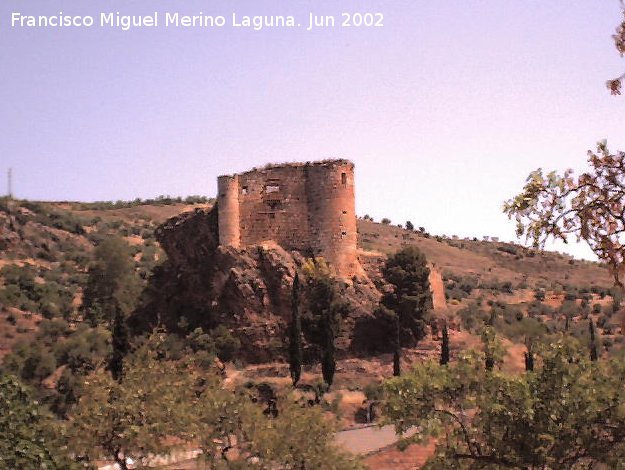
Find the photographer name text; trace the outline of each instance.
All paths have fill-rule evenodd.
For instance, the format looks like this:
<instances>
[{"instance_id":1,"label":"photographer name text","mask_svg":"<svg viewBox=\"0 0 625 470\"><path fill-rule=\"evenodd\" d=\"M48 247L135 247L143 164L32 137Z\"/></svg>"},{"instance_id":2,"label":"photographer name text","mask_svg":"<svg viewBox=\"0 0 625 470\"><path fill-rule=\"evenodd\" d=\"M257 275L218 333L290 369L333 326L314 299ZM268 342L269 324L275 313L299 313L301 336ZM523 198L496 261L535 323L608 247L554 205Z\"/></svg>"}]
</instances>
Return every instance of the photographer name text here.
<instances>
[{"instance_id":1,"label":"photographer name text","mask_svg":"<svg viewBox=\"0 0 625 470\"><path fill-rule=\"evenodd\" d=\"M242 15L233 12L229 15L207 15L201 12L195 15L186 15L179 12L157 12L147 15L125 15L118 12L102 12L95 16L87 15L72 15L61 12L55 15L28 15L17 12L12 12L10 20L11 28L107 28L128 31L134 29L157 28L200 28L204 29L237 28L258 31L269 29L302 29L306 31L312 31L318 29L341 28L379 28L384 26L384 14L379 12L345 12L335 15L321 15L311 12L301 18L291 15Z\"/></svg>"}]
</instances>

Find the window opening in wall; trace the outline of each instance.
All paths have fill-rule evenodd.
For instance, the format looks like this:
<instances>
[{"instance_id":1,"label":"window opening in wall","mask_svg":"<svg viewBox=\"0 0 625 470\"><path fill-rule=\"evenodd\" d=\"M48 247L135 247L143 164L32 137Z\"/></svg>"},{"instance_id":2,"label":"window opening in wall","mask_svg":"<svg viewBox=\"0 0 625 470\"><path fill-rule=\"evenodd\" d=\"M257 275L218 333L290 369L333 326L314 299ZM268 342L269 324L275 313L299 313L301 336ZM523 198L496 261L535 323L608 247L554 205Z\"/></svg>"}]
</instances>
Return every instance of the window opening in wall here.
<instances>
[{"instance_id":1,"label":"window opening in wall","mask_svg":"<svg viewBox=\"0 0 625 470\"><path fill-rule=\"evenodd\" d=\"M348 234L344 231L342 232L341 233L341 238L345 238L347 235Z\"/></svg>"},{"instance_id":2,"label":"window opening in wall","mask_svg":"<svg viewBox=\"0 0 625 470\"><path fill-rule=\"evenodd\" d=\"M248 194L248 188L247 186L243 186L242 189L242 194L244 195Z\"/></svg>"},{"instance_id":3,"label":"window opening in wall","mask_svg":"<svg viewBox=\"0 0 625 470\"><path fill-rule=\"evenodd\" d=\"M272 219L275 219L275 213L269 213L269 217Z\"/></svg>"},{"instance_id":4,"label":"window opening in wall","mask_svg":"<svg viewBox=\"0 0 625 470\"><path fill-rule=\"evenodd\" d=\"M348 211L344 210L343 209L342 214L347 214L347 212Z\"/></svg>"},{"instance_id":5,"label":"window opening in wall","mask_svg":"<svg viewBox=\"0 0 625 470\"><path fill-rule=\"evenodd\" d=\"M281 186L272 184L270 185L266 185L265 188L265 192L268 193L273 193L278 192L280 191L280 187Z\"/></svg>"},{"instance_id":6,"label":"window opening in wall","mask_svg":"<svg viewBox=\"0 0 625 470\"><path fill-rule=\"evenodd\" d=\"M347 177L346 173L341 173L341 181L343 185L346 185L347 181Z\"/></svg>"}]
</instances>

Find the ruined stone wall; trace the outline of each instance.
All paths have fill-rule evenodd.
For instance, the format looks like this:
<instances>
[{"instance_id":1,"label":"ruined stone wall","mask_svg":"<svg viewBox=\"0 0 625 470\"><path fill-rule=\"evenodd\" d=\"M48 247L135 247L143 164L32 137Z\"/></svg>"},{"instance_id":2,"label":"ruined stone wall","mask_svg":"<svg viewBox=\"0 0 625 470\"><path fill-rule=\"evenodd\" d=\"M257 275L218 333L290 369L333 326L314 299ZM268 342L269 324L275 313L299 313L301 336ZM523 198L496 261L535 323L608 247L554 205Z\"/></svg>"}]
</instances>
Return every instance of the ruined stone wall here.
<instances>
[{"instance_id":1,"label":"ruined stone wall","mask_svg":"<svg viewBox=\"0 0 625 470\"><path fill-rule=\"evenodd\" d=\"M218 181L219 238L220 244L237 247L246 246L272 240L285 248L324 257L332 266L339 276L349 278L362 272L356 253L357 233L355 209L353 164L345 159L310 163L276 165L236 175L220 177Z\"/></svg>"},{"instance_id":2,"label":"ruined stone wall","mask_svg":"<svg viewBox=\"0 0 625 470\"><path fill-rule=\"evenodd\" d=\"M300 166L293 167L287 166L281 166L241 174L239 178L240 190L240 217L241 241L244 246L253 244L272 239L287 249L305 250L310 244L308 220L308 197L303 184L304 178L304 169Z\"/></svg>"}]
</instances>

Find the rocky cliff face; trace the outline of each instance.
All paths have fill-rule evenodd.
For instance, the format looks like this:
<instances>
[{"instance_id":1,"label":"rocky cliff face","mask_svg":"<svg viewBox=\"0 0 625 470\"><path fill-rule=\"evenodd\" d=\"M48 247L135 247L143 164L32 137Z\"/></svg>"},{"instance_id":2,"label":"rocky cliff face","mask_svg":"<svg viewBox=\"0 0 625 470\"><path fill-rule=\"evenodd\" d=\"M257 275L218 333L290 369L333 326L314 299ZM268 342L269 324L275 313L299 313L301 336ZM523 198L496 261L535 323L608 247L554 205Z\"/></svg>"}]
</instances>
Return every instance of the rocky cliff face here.
<instances>
[{"instance_id":1,"label":"rocky cliff face","mask_svg":"<svg viewBox=\"0 0 625 470\"><path fill-rule=\"evenodd\" d=\"M131 317L131 326L137 329L151 328L160 324L175 332L200 326L206 330L221 324L228 326L241 341L243 357L249 362L262 362L286 356L287 330L291 312L291 290L295 273L300 270L305 258L298 252L288 252L271 241L243 249L218 246L218 222L215 210L197 209L170 219L157 229L156 236L168 256L168 260L154 272L145 295L144 306ZM375 327L368 328L367 323L381 293L370 280L365 279L351 284L340 283L340 296L349 304L350 314L344 319L337 343L339 354L343 356L367 352L369 338L376 336ZM314 356L314 345L307 343L309 356Z\"/></svg>"}]
</instances>

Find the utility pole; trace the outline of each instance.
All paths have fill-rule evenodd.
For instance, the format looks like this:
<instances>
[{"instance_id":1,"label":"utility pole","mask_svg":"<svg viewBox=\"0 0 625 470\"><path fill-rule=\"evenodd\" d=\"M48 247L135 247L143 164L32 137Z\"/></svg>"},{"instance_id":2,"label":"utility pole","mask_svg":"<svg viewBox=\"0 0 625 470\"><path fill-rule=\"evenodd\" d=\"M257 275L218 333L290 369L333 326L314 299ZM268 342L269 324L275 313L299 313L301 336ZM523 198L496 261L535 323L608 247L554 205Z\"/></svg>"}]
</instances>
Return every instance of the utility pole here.
<instances>
[{"instance_id":1,"label":"utility pole","mask_svg":"<svg viewBox=\"0 0 625 470\"><path fill-rule=\"evenodd\" d=\"M12 168L10 168L9 167L7 176L8 178L8 198L11 199L13 198L12 185Z\"/></svg>"}]
</instances>

